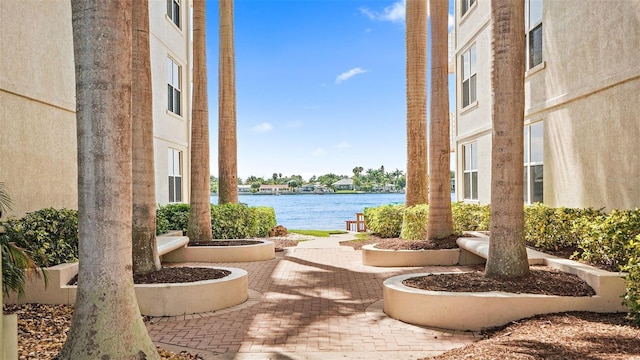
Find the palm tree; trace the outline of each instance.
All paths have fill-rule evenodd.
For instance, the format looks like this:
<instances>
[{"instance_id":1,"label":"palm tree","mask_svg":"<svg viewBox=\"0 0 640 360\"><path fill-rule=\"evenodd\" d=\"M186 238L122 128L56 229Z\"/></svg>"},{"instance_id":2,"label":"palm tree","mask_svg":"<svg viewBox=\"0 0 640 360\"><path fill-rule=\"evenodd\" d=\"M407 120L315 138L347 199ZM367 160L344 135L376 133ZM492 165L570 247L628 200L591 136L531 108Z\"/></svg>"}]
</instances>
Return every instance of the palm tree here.
<instances>
[{"instance_id":1,"label":"palm tree","mask_svg":"<svg viewBox=\"0 0 640 360\"><path fill-rule=\"evenodd\" d=\"M219 16L220 20L219 31L220 41L219 48L219 123L218 162L220 183L219 188L219 203L238 203L237 180L237 147L236 124L236 104L235 71L234 37L233 22L233 0L219 0Z\"/></svg>"},{"instance_id":2,"label":"palm tree","mask_svg":"<svg viewBox=\"0 0 640 360\"><path fill-rule=\"evenodd\" d=\"M206 20L205 16L206 4L205 0L193 0L193 67L194 77L193 86L191 158L191 177L190 212L187 233L190 242L212 241L210 192L210 168L208 113L207 73L206 58Z\"/></svg>"},{"instance_id":3,"label":"palm tree","mask_svg":"<svg viewBox=\"0 0 640 360\"><path fill-rule=\"evenodd\" d=\"M491 4L492 30L492 82L493 112L491 191L491 222L490 226L491 238L486 266L486 277L509 278L524 276L529 273L529 269L523 231L524 226L523 203L523 150L525 49L524 36L524 0L500 1L493 0Z\"/></svg>"},{"instance_id":4,"label":"palm tree","mask_svg":"<svg viewBox=\"0 0 640 360\"><path fill-rule=\"evenodd\" d=\"M450 194L450 155L448 83L448 3L442 0L429 0L431 28L431 91L429 157L430 157L429 192L429 204L428 235L429 239L445 239L453 233L453 225Z\"/></svg>"},{"instance_id":5,"label":"palm tree","mask_svg":"<svg viewBox=\"0 0 640 360\"><path fill-rule=\"evenodd\" d=\"M132 23L133 33L132 56L132 165L132 192L133 206L132 229L132 240L133 272L143 274L159 270L161 266L157 250L156 233L156 215L153 137L153 113L149 37L149 13L148 0L132 1Z\"/></svg>"},{"instance_id":6,"label":"palm tree","mask_svg":"<svg viewBox=\"0 0 640 360\"><path fill-rule=\"evenodd\" d=\"M81 0L71 0L77 102L76 107L78 146L78 199L79 263L77 297L72 323L65 343L59 355L59 359L160 359L142 320L135 296L132 272L132 189L131 164L132 135L131 90L132 32L131 23L132 7L131 0L93 2Z\"/></svg>"},{"instance_id":7,"label":"palm tree","mask_svg":"<svg viewBox=\"0 0 640 360\"><path fill-rule=\"evenodd\" d=\"M428 203L427 153L426 110L426 20L427 15L426 0L407 0L406 5L406 78L407 106L407 171L406 206L411 206Z\"/></svg>"}]
</instances>

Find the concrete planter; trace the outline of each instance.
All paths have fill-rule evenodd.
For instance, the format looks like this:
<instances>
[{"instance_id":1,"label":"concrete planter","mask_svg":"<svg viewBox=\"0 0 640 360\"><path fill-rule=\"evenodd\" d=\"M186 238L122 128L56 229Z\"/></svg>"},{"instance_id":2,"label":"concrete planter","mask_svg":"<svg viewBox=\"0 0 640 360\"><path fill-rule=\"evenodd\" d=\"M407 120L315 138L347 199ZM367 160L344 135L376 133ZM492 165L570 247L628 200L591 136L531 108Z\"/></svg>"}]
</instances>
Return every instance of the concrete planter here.
<instances>
[{"instance_id":1,"label":"concrete planter","mask_svg":"<svg viewBox=\"0 0 640 360\"><path fill-rule=\"evenodd\" d=\"M275 247L272 241L260 241L260 243L251 245L225 246L189 246L177 249L163 256L163 262L204 262L221 263L248 262L270 260L275 258ZM224 240L228 242L234 240Z\"/></svg>"},{"instance_id":2,"label":"concrete planter","mask_svg":"<svg viewBox=\"0 0 640 360\"><path fill-rule=\"evenodd\" d=\"M419 266L440 265L444 266L457 264L460 256L460 249L428 250L398 250L378 249L374 247L376 245L366 245L362 247L362 261L363 265L382 267L406 267Z\"/></svg>"},{"instance_id":3,"label":"concrete planter","mask_svg":"<svg viewBox=\"0 0 640 360\"><path fill-rule=\"evenodd\" d=\"M588 297L553 296L532 294L519 294L500 292L451 292L427 291L409 287L402 284L405 279L427 275L427 274L408 274L386 279L383 285L384 312L391 317L411 324L457 330L478 330L489 327L503 325L513 321L540 314L570 311L623 312L628 311L622 304L621 296L625 291L624 273L612 273L570 260L552 257L535 259L537 262L577 276L589 284L595 291L596 295Z\"/></svg>"},{"instance_id":4,"label":"concrete planter","mask_svg":"<svg viewBox=\"0 0 640 360\"><path fill-rule=\"evenodd\" d=\"M231 274L223 278L188 283L162 284L138 284L134 286L140 310L143 315L158 316L173 316L220 310L243 303L248 297L248 275L245 270L236 268L215 267L221 269L231 271ZM16 294L3 298L6 303L74 304L76 299L77 285L66 285L78 272L78 263L67 263L48 268L49 282L46 289L42 278L38 279L34 278L27 281L24 298L18 298Z\"/></svg>"}]
</instances>

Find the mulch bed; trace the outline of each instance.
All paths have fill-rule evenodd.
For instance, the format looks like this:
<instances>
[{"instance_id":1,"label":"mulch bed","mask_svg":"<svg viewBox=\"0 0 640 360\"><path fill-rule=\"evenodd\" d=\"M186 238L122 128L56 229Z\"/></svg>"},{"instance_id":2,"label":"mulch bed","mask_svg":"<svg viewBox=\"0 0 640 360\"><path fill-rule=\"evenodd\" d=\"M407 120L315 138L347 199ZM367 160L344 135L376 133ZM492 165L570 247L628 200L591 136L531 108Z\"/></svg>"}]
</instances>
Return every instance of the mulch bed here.
<instances>
[{"instance_id":1,"label":"mulch bed","mask_svg":"<svg viewBox=\"0 0 640 360\"><path fill-rule=\"evenodd\" d=\"M623 313L606 314L585 312L570 312L565 313L541 315L513 322L505 326L488 329L482 333L483 339L467 346L449 351L430 359L447 360L470 359L477 360L512 359L578 360L611 359L640 359L640 328L633 326Z\"/></svg>"},{"instance_id":2,"label":"mulch bed","mask_svg":"<svg viewBox=\"0 0 640 360\"><path fill-rule=\"evenodd\" d=\"M544 266L530 266L530 275L515 279L495 279L485 277L482 269L478 269L474 272L439 274L416 277L405 280L403 284L407 286L424 290L456 292L483 292L498 291L514 293L521 293L579 297L595 295L595 291L585 282L576 276Z\"/></svg>"},{"instance_id":3,"label":"mulch bed","mask_svg":"<svg viewBox=\"0 0 640 360\"><path fill-rule=\"evenodd\" d=\"M419 241L396 239L398 238L390 239L381 239L373 246L378 249L393 250L430 250L453 249L458 248L456 241L460 236L452 235L445 239L435 241L427 240Z\"/></svg>"},{"instance_id":4,"label":"mulch bed","mask_svg":"<svg viewBox=\"0 0 640 360\"><path fill-rule=\"evenodd\" d=\"M70 305L21 304L23 305L4 305L4 313L14 313L18 315L18 352L20 360L36 360L56 359L57 355L65 342L71 323L74 307ZM200 356L182 352L178 354L157 348L162 360L193 360L204 359Z\"/></svg>"},{"instance_id":5,"label":"mulch bed","mask_svg":"<svg viewBox=\"0 0 640 360\"><path fill-rule=\"evenodd\" d=\"M197 242L191 242L187 245L190 246L225 246L223 247L232 246L243 246L261 244L263 243L263 241L255 240L245 240L241 239L239 240L217 240Z\"/></svg>"},{"instance_id":6,"label":"mulch bed","mask_svg":"<svg viewBox=\"0 0 640 360\"><path fill-rule=\"evenodd\" d=\"M200 281L217 279L225 277L231 274L231 272L227 270L205 267L164 267L157 271L146 274L134 274L133 276L135 284L150 284L173 283L184 283ZM77 275L71 279L67 285L77 285Z\"/></svg>"}]
</instances>

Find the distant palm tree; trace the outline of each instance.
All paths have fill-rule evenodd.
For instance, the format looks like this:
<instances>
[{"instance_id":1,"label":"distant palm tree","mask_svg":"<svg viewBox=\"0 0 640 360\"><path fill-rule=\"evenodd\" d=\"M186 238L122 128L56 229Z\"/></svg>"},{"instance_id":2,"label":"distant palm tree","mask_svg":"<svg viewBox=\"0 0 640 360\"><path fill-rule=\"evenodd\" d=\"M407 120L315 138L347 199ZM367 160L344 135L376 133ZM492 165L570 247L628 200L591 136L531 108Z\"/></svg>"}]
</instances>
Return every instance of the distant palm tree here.
<instances>
[{"instance_id":1,"label":"distant palm tree","mask_svg":"<svg viewBox=\"0 0 640 360\"><path fill-rule=\"evenodd\" d=\"M219 203L238 203L237 180L237 156L236 111L235 64L233 18L233 0L219 0L219 14L220 20L219 31L220 35L219 52L219 129L218 151L219 183Z\"/></svg>"},{"instance_id":2,"label":"distant palm tree","mask_svg":"<svg viewBox=\"0 0 640 360\"><path fill-rule=\"evenodd\" d=\"M210 168L208 113L207 73L206 58L206 13L205 0L193 0L193 68L194 78L193 85L191 159L191 186L189 220L187 228L187 234L190 242L211 241L212 239L210 193ZM219 187L223 186L221 176Z\"/></svg>"},{"instance_id":3,"label":"distant palm tree","mask_svg":"<svg viewBox=\"0 0 640 360\"><path fill-rule=\"evenodd\" d=\"M491 180L491 220L490 229L491 237L485 274L489 277L502 278L510 278L526 276L529 272L524 236L523 193L523 147L525 46L524 33L524 0L500 1L493 0L491 4L492 34L492 93L493 103L492 110L493 129L492 133Z\"/></svg>"},{"instance_id":4,"label":"distant palm tree","mask_svg":"<svg viewBox=\"0 0 640 360\"><path fill-rule=\"evenodd\" d=\"M79 250L78 285L72 322L66 341L59 355L59 359L159 359L159 355L145 328L135 296L132 272L132 174L131 152L132 146L131 108L132 56L131 0L99 1L71 0L76 89L76 107L78 158L78 220Z\"/></svg>"},{"instance_id":5,"label":"distant palm tree","mask_svg":"<svg viewBox=\"0 0 640 360\"><path fill-rule=\"evenodd\" d=\"M453 225L450 192L450 155L448 81L448 2L441 0L429 0L431 27L431 94L429 156L430 160L429 189L429 202L428 235L429 239L445 239L453 233Z\"/></svg>"},{"instance_id":6,"label":"distant palm tree","mask_svg":"<svg viewBox=\"0 0 640 360\"><path fill-rule=\"evenodd\" d=\"M156 230L156 211L154 157L153 114L149 37L149 11L148 0L132 1L132 21L133 33L132 56L132 132L132 190L133 202L132 237L133 273L144 274L159 270L161 266L157 249Z\"/></svg>"},{"instance_id":7,"label":"distant palm tree","mask_svg":"<svg viewBox=\"0 0 640 360\"><path fill-rule=\"evenodd\" d=\"M426 25L427 11L426 0L407 0L406 5L406 78L407 112L407 169L406 206L411 206L428 203L427 150L426 109Z\"/></svg>"}]
</instances>

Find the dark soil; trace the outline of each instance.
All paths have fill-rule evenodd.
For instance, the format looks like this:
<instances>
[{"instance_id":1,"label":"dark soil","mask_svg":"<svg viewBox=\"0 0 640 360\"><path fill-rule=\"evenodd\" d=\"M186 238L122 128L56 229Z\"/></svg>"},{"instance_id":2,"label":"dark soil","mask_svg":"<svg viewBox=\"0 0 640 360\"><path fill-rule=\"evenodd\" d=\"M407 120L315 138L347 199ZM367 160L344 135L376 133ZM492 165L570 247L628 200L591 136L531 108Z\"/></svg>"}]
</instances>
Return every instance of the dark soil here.
<instances>
[{"instance_id":1,"label":"dark soil","mask_svg":"<svg viewBox=\"0 0 640 360\"><path fill-rule=\"evenodd\" d=\"M583 312L564 313L541 315L513 322L505 326L488 329L482 333L483 339L467 346L449 351L431 359L446 360L470 359L477 360L512 359L563 360L626 359L640 359L640 328L633 326L623 313L606 314Z\"/></svg>"},{"instance_id":2,"label":"dark soil","mask_svg":"<svg viewBox=\"0 0 640 360\"><path fill-rule=\"evenodd\" d=\"M218 240L198 242L190 242L187 246L239 246L254 245L263 243L263 241L255 240L244 240Z\"/></svg>"},{"instance_id":3,"label":"dark soil","mask_svg":"<svg viewBox=\"0 0 640 360\"><path fill-rule=\"evenodd\" d=\"M516 279L494 279L485 277L482 269L465 273L431 274L427 276L415 277L403 281L404 285L425 290L457 292L481 292L498 291L514 293L521 293L563 296L595 296L595 291L577 276L543 266L532 266L530 275Z\"/></svg>"},{"instance_id":4,"label":"dark soil","mask_svg":"<svg viewBox=\"0 0 640 360\"><path fill-rule=\"evenodd\" d=\"M448 238L436 241L427 240L419 241L415 241L395 239L381 239L375 244L375 248L379 249L394 250L427 250L450 249L458 248L456 241L459 236L453 235Z\"/></svg>"},{"instance_id":5,"label":"dark soil","mask_svg":"<svg viewBox=\"0 0 640 360\"><path fill-rule=\"evenodd\" d=\"M218 279L229 275L231 272L227 270L204 267L164 267L157 271L146 274L134 274L133 276L135 284L149 284L172 283L182 283ZM67 285L77 285L77 275L71 279Z\"/></svg>"}]
</instances>

